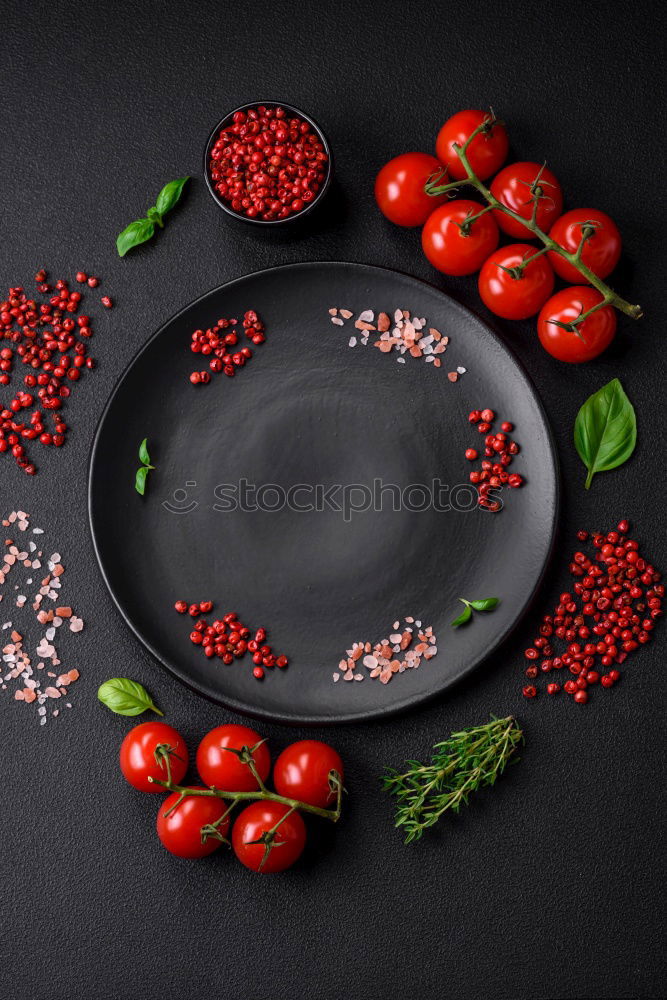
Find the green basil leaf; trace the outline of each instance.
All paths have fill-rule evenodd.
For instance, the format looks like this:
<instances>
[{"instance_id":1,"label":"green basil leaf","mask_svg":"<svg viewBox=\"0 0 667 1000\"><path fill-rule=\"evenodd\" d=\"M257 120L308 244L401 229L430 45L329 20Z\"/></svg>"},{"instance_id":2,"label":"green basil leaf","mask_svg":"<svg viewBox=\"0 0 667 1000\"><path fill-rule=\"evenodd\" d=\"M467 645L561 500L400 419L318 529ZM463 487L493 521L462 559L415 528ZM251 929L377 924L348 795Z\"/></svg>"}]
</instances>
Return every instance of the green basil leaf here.
<instances>
[{"instance_id":1,"label":"green basil leaf","mask_svg":"<svg viewBox=\"0 0 667 1000\"><path fill-rule=\"evenodd\" d=\"M98 690L98 699L114 713L126 716L137 716L150 709L159 715L164 715L157 707L144 687L140 684L127 678L111 678L103 683Z\"/></svg>"},{"instance_id":2,"label":"green basil leaf","mask_svg":"<svg viewBox=\"0 0 667 1000\"><path fill-rule=\"evenodd\" d=\"M142 496L145 494L146 480L149 470L148 466L142 466L136 471L135 478L135 490Z\"/></svg>"},{"instance_id":3,"label":"green basil leaf","mask_svg":"<svg viewBox=\"0 0 667 1000\"><path fill-rule=\"evenodd\" d=\"M158 211L156 207L153 206L148 209L146 214L147 218L163 228L163 224L162 217Z\"/></svg>"},{"instance_id":4,"label":"green basil leaf","mask_svg":"<svg viewBox=\"0 0 667 1000\"><path fill-rule=\"evenodd\" d=\"M177 203L181 197L184 186L189 179L187 176L167 183L161 190L156 200L155 208L161 217L169 212Z\"/></svg>"},{"instance_id":5,"label":"green basil leaf","mask_svg":"<svg viewBox=\"0 0 667 1000\"><path fill-rule=\"evenodd\" d=\"M477 611L490 611L496 608L499 603L499 599L495 597L470 601L470 606Z\"/></svg>"},{"instance_id":6,"label":"green basil leaf","mask_svg":"<svg viewBox=\"0 0 667 1000\"><path fill-rule=\"evenodd\" d=\"M470 605L466 604L466 605L461 613L450 625L455 628L469 621L472 616L472 610Z\"/></svg>"},{"instance_id":7,"label":"green basil leaf","mask_svg":"<svg viewBox=\"0 0 667 1000\"><path fill-rule=\"evenodd\" d=\"M155 229L154 224L150 219L144 218L130 223L118 236L116 242L118 254L121 258L132 248L145 242L151 238L154 234Z\"/></svg>"},{"instance_id":8,"label":"green basil leaf","mask_svg":"<svg viewBox=\"0 0 667 1000\"><path fill-rule=\"evenodd\" d=\"M147 437L140 443L139 454L139 458L142 463L146 466L150 466L150 459L147 447Z\"/></svg>"},{"instance_id":9,"label":"green basil leaf","mask_svg":"<svg viewBox=\"0 0 667 1000\"><path fill-rule=\"evenodd\" d=\"M636 444L637 432L635 411L619 380L614 379L588 398L577 414L574 430L574 440L577 451L588 471L584 488L589 489L593 477L597 472L611 470L623 464L633 452Z\"/></svg>"}]
</instances>

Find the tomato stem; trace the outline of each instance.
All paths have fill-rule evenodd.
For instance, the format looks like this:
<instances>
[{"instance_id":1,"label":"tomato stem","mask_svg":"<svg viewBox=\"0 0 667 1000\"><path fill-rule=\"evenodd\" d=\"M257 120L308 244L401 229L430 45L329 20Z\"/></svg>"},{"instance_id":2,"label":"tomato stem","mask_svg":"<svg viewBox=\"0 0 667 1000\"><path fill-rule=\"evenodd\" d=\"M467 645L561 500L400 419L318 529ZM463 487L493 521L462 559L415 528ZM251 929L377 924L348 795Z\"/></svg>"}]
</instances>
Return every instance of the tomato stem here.
<instances>
[{"instance_id":1,"label":"tomato stem","mask_svg":"<svg viewBox=\"0 0 667 1000\"><path fill-rule=\"evenodd\" d=\"M212 787L204 788L192 788L174 783L170 780L165 781L149 777L149 782L159 785L167 791L179 793L181 797L172 808L176 807L184 797L189 796L219 797L230 803L225 813L215 825L221 822L239 802L262 800L278 802L288 806L292 809L311 813L334 822L338 821L341 814L343 787L340 775L333 769L329 774L330 782L336 787L336 805L331 809L327 809L282 796L270 791L261 782L261 787L257 791L241 792L234 792Z\"/></svg>"},{"instance_id":2,"label":"tomato stem","mask_svg":"<svg viewBox=\"0 0 667 1000\"><path fill-rule=\"evenodd\" d=\"M483 210L496 209L522 225L544 244L543 252L552 251L558 254L575 267L586 281L599 291L604 298L596 308L608 305L612 306L633 319L640 319L643 315L642 308L623 299L587 267L581 259L582 246L593 233L582 234L582 240L575 253L571 253L558 244L539 228L536 221L537 205L544 193L538 183L539 175L533 186L534 198L532 216L530 220L525 219L497 200L487 186L477 177L468 160L467 151L471 143L478 135L488 131L489 123L484 121L470 135L462 147L453 142L453 146L466 172L466 178L441 184L437 182L445 178L446 171L439 177L430 177L425 186L426 193L432 196L452 193L464 185L470 185L476 189L487 202L488 208ZM591 311L574 322L573 326L580 325Z\"/></svg>"},{"instance_id":3,"label":"tomato stem","mask_svg":"<svg viewBox=\"0 0 667 1000\"><path fill-rule=\"evenodd\" d=\"M490 205L481 209L478 213L469 215L460 223L456 223L460 230L462 236L466 237L470 235L472 223L493 209Z\"/></svg>"}]
</instances>

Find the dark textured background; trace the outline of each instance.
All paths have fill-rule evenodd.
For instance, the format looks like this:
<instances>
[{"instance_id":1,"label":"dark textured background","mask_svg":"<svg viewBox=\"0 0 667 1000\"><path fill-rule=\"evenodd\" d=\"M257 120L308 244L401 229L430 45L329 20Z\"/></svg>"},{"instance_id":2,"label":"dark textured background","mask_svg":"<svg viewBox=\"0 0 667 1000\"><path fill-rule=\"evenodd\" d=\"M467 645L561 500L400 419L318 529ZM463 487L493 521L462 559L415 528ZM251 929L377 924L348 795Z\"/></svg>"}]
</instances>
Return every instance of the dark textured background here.
<instances>
[{"instance_id":1,"label":"dark textured background","mask_svg":"<svg viewBox=\"0 0 667 1000\"><path fill-rule=\"evenodd\" d=\"M232 1000L454 998L627 998L665 995L664 924L661 919L664 636L631 662L621 685L582 708L563 698L520 699L521 649L533 635L537 609L503 650L438 704L385 724L317 733L336 742L346 761L350 794L345 817L321 853L285 876L255 878L223 854L197 864L180 862L163 852L152 832L156 802L131 792L118 773L115 753L129 723L97 705L96 686L110 674L128 674L146 683L191 744L231 714L201 700L166 675L139 647L111 605L94 562L86 521L86 466L93 428L111 389L134 351L171 313L215 284L266 265L309 259L353 259L397 267L434 281L468 305L478 307L474 280L437 277L420 255L418 234L389 227L374 208L372 186L377 167L398 151L432 147L438 126L457 108L493 105L507 121L518 158L547 158L566 188L567 203L600 206L618 220L626 250L615 282L647 311L640 326L621 319L616 345L601 361L571 370L542 353L531 324L503 324L502 331L529 367L556 431L565 485L561 543L540 605L551 604L567 580L562 571L577 527L609 526L628 515L662 567L666 567L664 498L656 469L664 394L664 203L658 194L665 147L660 4L372 3L6 3L2 14L0 244L3 284L26 282L42 264L55 275L83 268L100 273L118 306L99 320L94 347L100 370L78 390L67 413L74 428L66 450L39 455L40 475L29 480L6 458L2 463L2 509L28 509L65 556L68 583L88 628L68 648L82 673L71 712L40 730L30 711L3 696L2 897L0 996L18 1000L113 1000L222 997ZM254 99L283 98L311 112L327 131L336 152L337 180L328 213L298 238L233 227L213 204L201 179L201 153L209 130L227 108ZM522 762L493 790L417 846L404 848L377 780L384 764L427 753L432 742L491 713L518 712L528 738ZM570 441L573 418L586 395L617 374L637 405L641 437L632 462L583 491L583 471ZM114 237L166 180L188 172L196 179L159 240L121 261L115 256ZM300 734L265 726L276 748Z\"/></svg>"}]
</instances>

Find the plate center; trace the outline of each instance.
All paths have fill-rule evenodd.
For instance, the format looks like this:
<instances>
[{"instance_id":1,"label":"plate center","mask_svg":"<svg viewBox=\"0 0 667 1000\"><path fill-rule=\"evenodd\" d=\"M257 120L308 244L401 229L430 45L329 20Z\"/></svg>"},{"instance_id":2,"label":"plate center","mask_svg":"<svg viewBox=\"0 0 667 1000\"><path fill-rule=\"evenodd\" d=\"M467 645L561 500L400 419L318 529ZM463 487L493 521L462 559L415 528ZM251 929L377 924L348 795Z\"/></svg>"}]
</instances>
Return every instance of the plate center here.
<instances>
[{"instance_id":1,"label":"plate center","mask_svg":"<svg viewBox=\"0 0 667 1000\"><path fill-rule=\"evenodd\" d=\"M258 591L275 586L276 568L288 572L291 584L302 592L313 609L324 610L331 587L363 593L394 585L403 560L393 554L417 550L432 528L435 512L424 505L429 474L438 466L432 443L424 440L416 447L412 430L379 380L374 386L338 386L334 393L327 379L291 379L287 394L271 394L259 410L247 404L247 395L239 394L235 423L244 428L242 437L232 440L224 428L211 440L202 472L208 481L207 493L215 496L219 539L228 558L250 560L255 569ZM402 439L405 433L411 441L407 447Z\"/></svg>"}]
</instances>

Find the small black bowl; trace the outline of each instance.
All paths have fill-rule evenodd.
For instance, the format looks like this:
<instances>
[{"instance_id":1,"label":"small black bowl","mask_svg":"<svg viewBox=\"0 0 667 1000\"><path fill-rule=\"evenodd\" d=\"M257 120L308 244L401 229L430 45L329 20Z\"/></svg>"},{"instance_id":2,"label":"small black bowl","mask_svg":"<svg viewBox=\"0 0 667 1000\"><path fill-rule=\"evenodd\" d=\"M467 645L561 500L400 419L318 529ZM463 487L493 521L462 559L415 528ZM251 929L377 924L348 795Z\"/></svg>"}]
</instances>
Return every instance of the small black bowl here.
<instances>
[{"instance_id":1,"label":"small black bowl","mask_svg":"<svg viewBox=\"0 0 667 1000\"><path fill-rule=\"evenodd\" d=\"M330 186L333 176L333 159L330 145L320 126L307 114L301 110L284 102L272 101L253 101L231 111L218 122L210 134L204 152L204 175L209 192L216 203L221 209L234 218L250 224L269 227L287 224L301 219L320 205ZM266 220L258 218L251 218L234 210L231 205L220 197L213 184L210 174L209 163L211 150L221 130L232 123L234 115L240 111L245 112L260 106L271 108L281 107L287 112L300 117L307 122L318 135L328 157L326 174L323 182L313 201L307 203L301 211L292 214L285 219Z\"/></svg>"}]
</instances>

